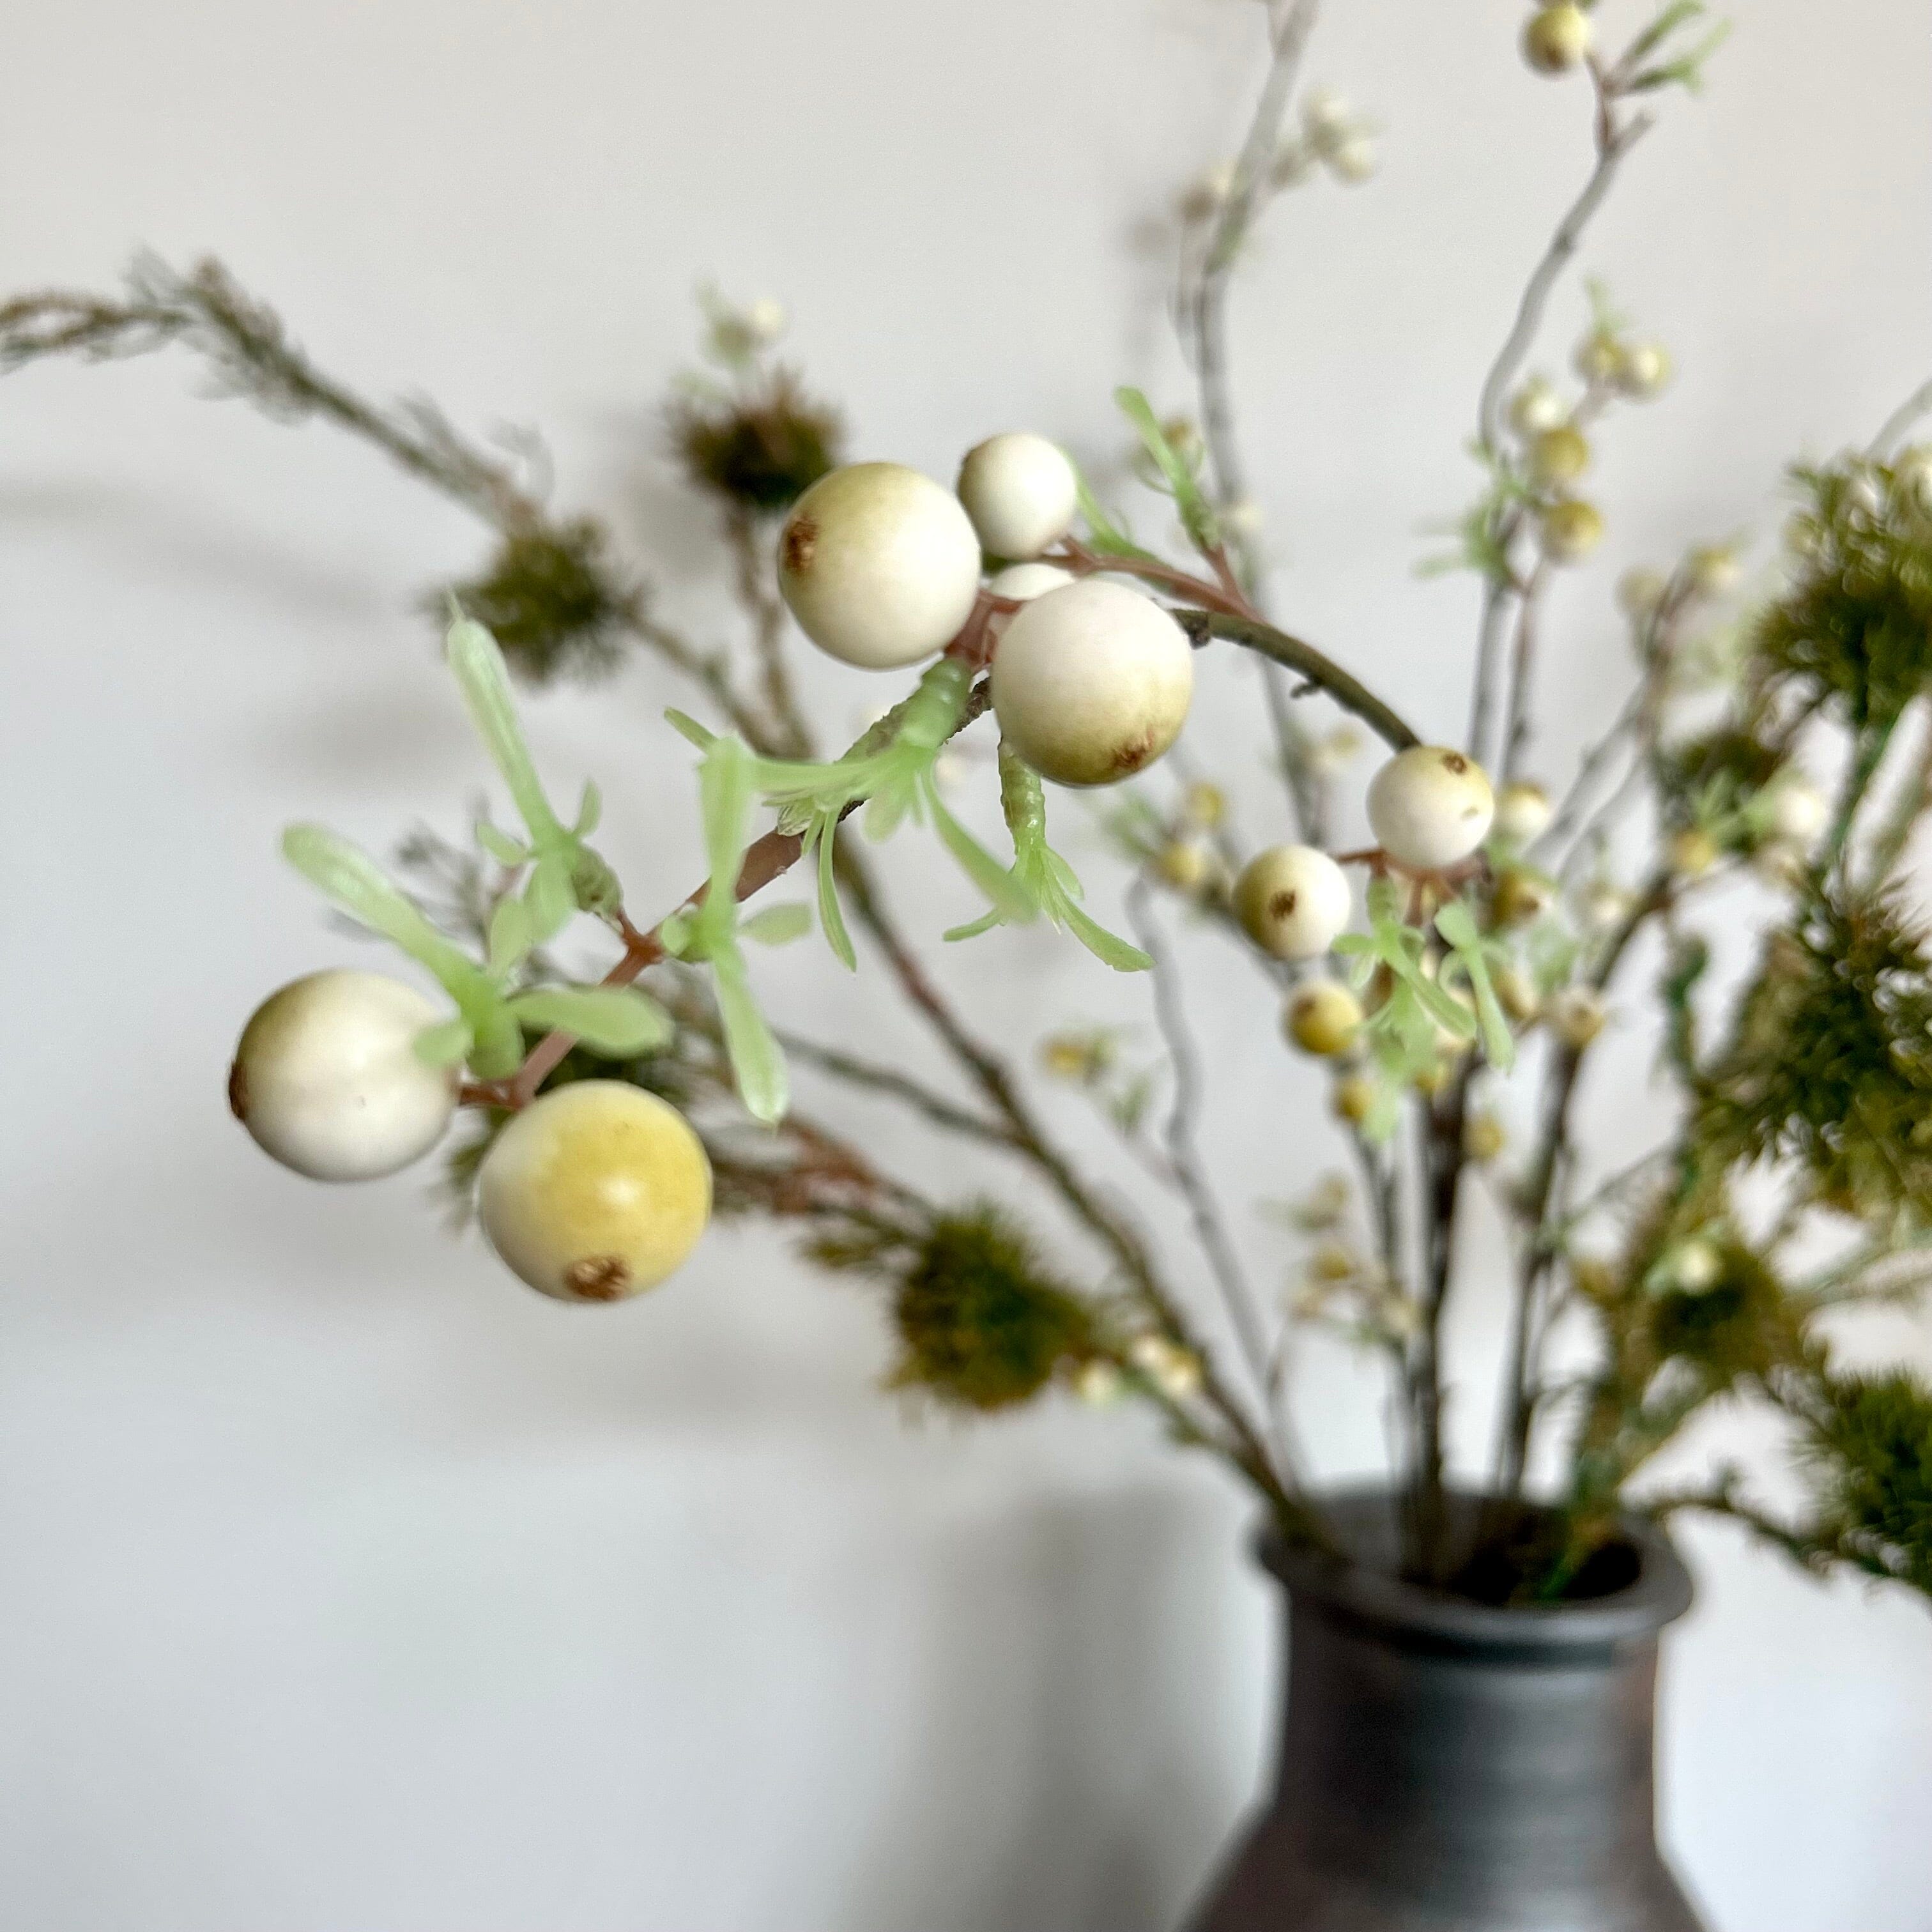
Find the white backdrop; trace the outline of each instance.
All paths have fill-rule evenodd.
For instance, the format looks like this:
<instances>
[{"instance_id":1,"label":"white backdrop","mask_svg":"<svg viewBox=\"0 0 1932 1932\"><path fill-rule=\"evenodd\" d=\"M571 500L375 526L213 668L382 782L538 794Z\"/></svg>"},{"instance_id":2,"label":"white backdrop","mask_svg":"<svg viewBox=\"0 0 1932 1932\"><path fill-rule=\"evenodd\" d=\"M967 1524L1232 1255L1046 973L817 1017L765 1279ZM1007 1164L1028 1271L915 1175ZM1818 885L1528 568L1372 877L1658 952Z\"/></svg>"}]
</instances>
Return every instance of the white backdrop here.
<instances>
[{"instance_id":1,"label":"white backdrop","mask_svg":"<svg viewBox=\"0 0 1932 1932\"><path fill-rule=\"evenodd\" d=\"M1241 1551L1245 1507L1214 1471L1175 1460L1136 1421L1050 1408L975 1429L904 1418L874 1390L885 1344L866 1297L808 1277L761 1233L717 1233L674 1286L648 1304L579 1313L540 1304L424 1211L418 1177L354 1194L316 1189L272 1168L227 1120L220 1083L233 1034L268 988L316 963L359 957L278 865L273 835L293 816L328 819L373 844L422 814L448 826L479 770L412 602L426 582L474 567L473 530L321 429L292 434L201 400L182 363L43 370L0 384L0 640L5 649L4 1294L0 1307L0 1921L37 1932L1133 1932L1171 1924L1253 1788L1270 1717L1273 1610ZM324 360L376 392L431 386L460 422L540 424L556 452L560 497L613 511L652 562L670 608L712 627L717 556L704 520L668 496L653 410L670 370L688 358L693 290L770 290L793 307L794 349L844 401L861 452L950 473L960 449L991 430L1024 424L1092 452L1111 446L1108 392L1124 376L1178 402L1180 375L1131 245L1178 171L1216 158L1256 18L1236 0L70 0L0 22L0 284L106 282L136 245L216 250ZM1311 190L1282 211L1243 286L1236 346L1286 609L1371 674L1399 682L1410 715L1457 728L1472 627L1467 582L1411 574L1423 522L1453 512L1472 476L1460 453L1483 368L1523 275L1587 164L1581 87L1534 82L1514 58L1510 1L1334 0L1310 62L1384 122L1383 178L1360 191ZM1565 582L1557 614L1566 747L1602 716L1625 672L1606 590L1617 569L1684 540L1772 526L1780 464L1867 432L1932 363L1932 169L1923 10L1908 0L1783 0L1742 16L1703 101L1671 103L1589 252L1622 299L1678 349L1676 388L1604 440L1612 536L1600 562ZM1670 1646L1664 1722L1666 1828L1723 1932L1921 1932L1932 1921L1932 1635L1923 1608L1816 1586L1722 1531L1689 1531L1700 1606ZM674 694L636 668L615 688L548 700L534 728L560 779L596 770L610 799L609 842L639 900L668 904L689 882L688 759L653 719ZM1292 1190L1332 1159L1251 982L1210 944L1189 943L1202 1026L1226 1070L1212 1152L1238 1203ZM1030 934L986 941L946 970L981 1024L1020 1052L1048 1025L1138 994L1097 983L1082 955ZM828 1034L862 1020L885 1048L923 1060L918 1036L803 949L764 972L773 998ZM1308 1430L1334 1471L1366 1466L1378 1433L1369 1391L1339 1357L1304 1375ZM1252 742L1252 684L1218 663L1191 731L1232 761L1257 830L1270 799ZM920 1178L953 1178L940 1149L892 1117L838 1102ZM812 695L830 730L877 688L829 665ZM1498 1310L1479 1284L1462 1316L1466 1352L1492 1337ZM923 924L958 916L951 886L902 890ZM1640 1053L1605 1097L1610 1114L1642 1104ZM1240 1210L1258 1268L1282 1264L1266 1227ZM1064 1130L1096 1154L1071 1098L1048 1096Z\"/></svg>"}]
</instances>

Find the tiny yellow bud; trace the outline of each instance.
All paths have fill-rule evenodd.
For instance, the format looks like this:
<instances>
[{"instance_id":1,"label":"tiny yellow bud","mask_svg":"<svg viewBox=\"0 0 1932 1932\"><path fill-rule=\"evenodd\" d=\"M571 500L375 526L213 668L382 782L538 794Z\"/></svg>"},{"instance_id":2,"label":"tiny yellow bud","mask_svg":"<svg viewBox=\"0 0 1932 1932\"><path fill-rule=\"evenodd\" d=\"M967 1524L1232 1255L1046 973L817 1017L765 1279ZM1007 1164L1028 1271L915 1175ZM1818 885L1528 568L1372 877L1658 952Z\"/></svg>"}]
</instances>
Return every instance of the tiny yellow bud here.
<instances>
[{"instance_id":1,"label":"tiny yellow bud","mask_svg":"<svg viewBox=\"0 0 1932 1932\"><path fill-rule=\"evenodd\" d=\"M1558 3L1540 8L1526 24L1522 37L1522 52L1528 64L1538 73L1556 75L1574 68L1588 53L1594 40L1594 27L1587 14L1572 0L1558 0Z\"/></svg>"},{"instance_id":2,"label":"tiny yellow bud","mask_svg":"<svg viewBox=\"0 0 1932 1932\"><path fill-rule=\"evenodd\" d=\"M1364 1017L1360 1002L1353 992L1337 980L1318 980L1298 989L1289 1000L1286 1014L1286 1031L1292 1044L1316 1057L1330 1058L1346 1052L1354 1043Z\"/></svg>"},{"instance_id":3,"label":"tiny yellow bud","mask_svg":"<svg viewBox=\"0 0 1932 1932\"><path fill-rule=\"evenodd\" d=\"M1498 923L1506 926L1526 925L1542 916L1549 909L1553 896L1550 884L1543 876L1513 866L1502 872L1496 880L1492 902L1492 910Z\"/></svg>"},{"instance_id":4,"label":"tiny yellow bud","mask_svg":"<svg viewBox=\"0 0 1932 1932\"><path fill-rule=\"evenodd\" d=\"M1310 1253L1307 1260L1307 1271L1311 1280L1331 1284L1348 1280L1359 1271L1359 1261L1352 1251L1340 1242L1322 1242Z\"/></svg>"},{"instance_id":5,"label":"tiny yellow bud","mask_svg":"<svg viewBox=\"0 0 1932 1932\"><path fill-rule=\"evenodd\" d=\"M1736 588L1742 574L1742 566L1736 551L1729 546L1705 546L1691 551L1687 563L1691 586L1699 596L1708 598L1721 597Z\"/></svg>"},{"instance_id":6,"label":"tiny yellow bud","mask_svg":"<svg viewBox=\"0 0 1932 1932\"><path fill-rule=\"evenodd\" d=\"M1589 1046L1602 1032L1607 1017L1601 998L1590 987L1573 985L1554 994L1547 1006L1549 1024L1563 1045L1578 1052Z\"/></svg>"},{"instance_id":7,"label":"tiny yellow bud","mask_svg":"<svg viewBox=\"0 0 1932 1932\"><path fill-rule=\"evenodd\" d=\"M1588 466L1592 452L1587 439L1576 428L1566 424L1544 431L1536 436L1528 448L1528 466L1534 480L1546 488L1567 485L1580 478Z\"/></svg>"},{"instance_id":8,"label":"tiny yellow bud","mask_svg":"<svg viewBox=\"0 0 1932 1932\"><path fill-rule=\"evenodd\" d=\"M1094 1358L1082 1364L1075 1375L1073 1387L1079 1400L1093 1406L1105 1406L1118 1400L1123 1390L1124 1378L1117 1364L1103 1358Z\"/></svg>"},{"instance_id":9,"label":"tiny yellow bud","mask_svg":"<svg viewBox=\"0 0 1932 1932\"><path fill-rule=\"evenodd\" d=\"M1188 784L1184 796L1184 811L1190 822L1202 829L1211 830L1222 826L1227 816L1226 796L1220 787L1210 782L1198 781Z\"/></svg>"},{"instance_id":10,"label":"tiny yellow bud","mask_svg":"<svg viewBox=\"0 0 1932 1932\"><path fill-rule=\"evenodd\" d=\"M1581 499L1564 496L1550 504L1542 514L1541 533L1544 550L1552 561L1560 563L1578 562L1591 554L1599 545L1604 533L1604 521L1600 512L1592 505Z\"/></svg>"},{"instance_id":11,"label":"tiny yellow bud","mask_svg":"<svg viewBox=\"0 0 1932 1932\"><path fill-rule=\"evenodd\" d=\"M1522 1024L1535 1019L1540 1010L1540 1001L1532 979L1519 968L1507 965L1493 972L1492 977L1498 1000L1508 1017Z\"/></svg>"},{"instance_id":12,"label":"tiny yellow bud","mask_svg":"<svg viewBox=\"0 0 1932 1932\"><path fill-rule=\"evenodd\" d=\"M1635 400L1649 400L1659 394L1670 381L1673 364L1669 352L1659 344L1641 343L1622 347L1614 379L1619 390Z\"/></svg>"},{"instance_id":13,"label":"tiny yellow bud","mask_svg":"<svg viewBox=\"0 0 1932 1932\"><path fill-rule=\"evenodd\" d=\"M1666 859L1672 872L1681 878L1694 879L1703 876L1714 866L1720 856L1720 847L1708 832L1692 826L1673 834L1666 847Z\"/></svg>"},{"instance_id":14,"label":"tiny yellow bud","mask_svg":"<svg viewBox=\"0 0 1932 1932\"><path fill-rule=\"evenodd\" d=\"M1615 383L1622 368L1625 351L1615 334L1597 329L1586 337L1579 345L1573 360L1578 374L1594 386Z\"/></svg>"},{"instance_id":15,"label":"tiny yellow bud","mask_svg":"<svg viewBox=\"0 0 1932 1932\"><path fill-rule=\"evenodd\" d=\"M1486 1163L1501 1155L1507 1144L1507 1133L1501 1121L1492 1114L1480 1113L1472 1116L1465 1126L1464 1150L1468 1159L1479 1163Z\"/></svg>"},{"instance_id":16,"label":"tiny yellow bud","mask_svg":"<svg viewBox=\"0 0 1932 1932\"><path fill-rule=\"evenodd\" d=\"M1347 1124L1358 1126L1367 1120L1378 1098L1375 1082L1366 1076L1350 1075L1336 1082L1331 1100L1336 1115Z\"/></svg>"},{"instance_id":17,"label":"tiny yellow bud","mask_svg":"<svg viewBox=\"0 0 1932 1932\"><path fill-rule=\"evenodd\" d=\"M1212 866L1212 852L1202 842L1193 839L1176 839L1168 842L1157 854L1154 862L1156 871L1164 883L1180 892L1197 891L1207 880Z\"/></svg>"}]
</instances>

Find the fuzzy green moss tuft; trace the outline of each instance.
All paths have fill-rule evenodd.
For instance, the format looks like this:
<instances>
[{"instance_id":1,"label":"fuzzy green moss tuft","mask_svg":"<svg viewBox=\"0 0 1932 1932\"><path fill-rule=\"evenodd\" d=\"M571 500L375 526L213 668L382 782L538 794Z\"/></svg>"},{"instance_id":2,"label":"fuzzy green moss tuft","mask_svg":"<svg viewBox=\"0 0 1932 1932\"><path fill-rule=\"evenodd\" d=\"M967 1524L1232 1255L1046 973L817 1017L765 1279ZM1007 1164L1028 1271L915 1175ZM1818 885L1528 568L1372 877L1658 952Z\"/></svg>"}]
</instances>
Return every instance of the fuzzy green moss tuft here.
<instances>
[{"instance_id":1,"label":"fuzzy green moss tuft","mask_svg":"<svg viewBox=\"0 0 1932 1932\"><path fill-rule=\"evenodd\" d=\"M1932 1212L1932 970L1923 932L1905 917L1895 895L1847 904L1817 898L1801 913L1795 928L1772 935L1760 975L1741 1006L1732 1040L1711 1076L1696 1122L1696 1141L1707 1158L1726 1162L1784 1155L1803 1162L1828 1204L1856 1214L1879 1214L1903 1205Z\"/></svg>"},{"instance_id":2,"label":"fuzzy green moss tuft","mask_svg":"<svg viewBox=\"0 0 1932 1932\"><path fill-rule=\"evenodd\" d=\"M1791 590L1760 617L1751 640L1754 673L1766 686L1794 687L1803 699L1836 708L1855 733L1889 730L1913 698L1932 686L1932 528L1893 470L1883 464L1852 460L1830 468L1793 472L1806 500L1792 525L1792 547L1802 561Z\"/></svg>"},{"instance_id":3,"label":"fuzzy green moss tuft","mask_svg":"<svg viewBox=\"0 0 1932 1932\"><path fill-rule=\"evenodd\" d=\"M1084 1300L1049 1276L1023 1232L992 1204L980 1203L940 1216L916 1235L881 1231L819 1240L810 1251L820 1264L869 1274L893 1287L892 1316L902 1352L888 1379L891 1387L920 1390L947 1405L987 1412L1014 1406L1040 1393L1057 1373L1090 1358L1095 1349L1095 1318Z\"/></svg>"},{"instance_id":4,"label":"fuzzy green moss tuft","mask_svg":"<svg viewBox=\"0 0 1932 1932\"><path fill-rule=\"evenodd\" d=\"M836 412L807 398L792 374L778 370L758 392L722 399L692 398L674 404L668 414L672 448L695 485L755 514L782 512L839 461L843 429Z\"/></svg>"},{"instance_id":5,"label":"fuzzy green moss tuft","mask_svg":"<svg viewBox=\"0 0 1932 1932\"><path fill-rule=\"evenodd\" d=\"M465 611L493 633L514 671L531 683L542 684L562 675L598 676L613 669L622 656L625 626L636 607L636 592L614 581L605 560L605 533L596 521L584 520L507 535L482 577L451 587ZM440 621L447 616L447 593L440 592L425 603Z\"/></svg>"}]
</instances>

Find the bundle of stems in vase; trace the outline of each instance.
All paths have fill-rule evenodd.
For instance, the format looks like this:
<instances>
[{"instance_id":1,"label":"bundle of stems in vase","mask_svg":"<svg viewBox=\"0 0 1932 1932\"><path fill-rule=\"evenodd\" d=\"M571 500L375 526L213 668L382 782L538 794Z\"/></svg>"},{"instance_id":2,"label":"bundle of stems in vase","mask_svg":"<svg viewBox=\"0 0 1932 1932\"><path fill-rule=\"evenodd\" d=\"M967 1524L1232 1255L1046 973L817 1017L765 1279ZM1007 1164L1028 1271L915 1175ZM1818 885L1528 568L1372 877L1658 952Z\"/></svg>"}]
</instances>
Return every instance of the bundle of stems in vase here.
<instances>
[{"instance_id":1,"label":"bundle of stems in vase","mask_svg":"<svg viewBox=\"0 0 1932 1932\"><path fill-rule=\"evenodd\" d=\"M1932 450L1910 441L1930 385L1862 447L1798 471L1778 562L1749 591L1737 548L1706 544L1617 586L1633 672L1628 702L1560 784L1536 762L1546 592L1605 532L1587 488L1594 442L1670 386L1671 358L1595 295L1562 380L1534 374L1550 299L1659 104L1699 84L1718 38L1693 0L1676 0L1615 48L1594 10L1559 0L1526 21L1523 60L1576 89L1593 154L1479 391L1472 448L1480 476L1448 558L1476 583L1466 734L1434 743L1352 670L1347 639L1307 640L1276 620L1232 406L1226 311L1244 252L1278 197L1374 172L1375 133L1339 95L1300 84L1315 0L1268 0L1259 95L1234 156L1177 202L1174 314L1197 395L1184 416L1120 390L1138 485L1162 497L1168 539L1141 538L1045 434L1003 431L968 449L951 488L894 462L844 463L842 422L775 357L783 312L706 298L706 373L681 380L667 416L676 460L718 517L743 641L714 653L666 620L603 521L551 510L518 453L471 441L428 404L374 404L322 370L222 267L140 262L114 296L44 291L0 306L0 367L180 347L271 416L334 422L478 517L493 546L476 577L434 592L452 674L512 810L458 844L418 834L387 867L319 825L290 828L284 850L334 906L408 956L410 976L332 968L283 987L248 1022L229 1080L233 1112L274 1159L328 1181L388 1174L444 1146L448 1185L516 1276L563 1302L623 1303L674 1274L717 1213L787 1222L817 1264L877 1280L897 1337L893 1384L954 1408L991 1412L1061 1389L1094 1404L1136 1403L1252 1486L1287 1541L1340 1551L1294 1426L1294 1343L1310 1328L1341 1333L1386 1367L1406 1574L1492 1601L1589 1594L1625 1510L1726 1512L1816 1568L1843 1564L1932 1593L1932 1392L1907 1369L1844 1366L1846 1314L1917 1294L1932 1233L1932 949L1901 870L1932 792ZM1257 1291L1200 1138L1212 1088L1173 970L1172 922L1184 914L1252 963L1254 1037L1327 1107L1350 1166L1295 1204L1296 1286L1280 1302ZM681 681L704 839L634 895L596 850L598 793L554 803L520 720L515 686L605 675L640 653ZM1161 1058L1130 1069L1106 1029L1055 1034L1028 1067L944 990L943 960L1034 924L1146 986ZM1506 1219L1514 1256L1497 1430L1475 1515L1449 1507L1444 1328L1459 1291L1465 1201L1480 1185ZM747 951L816 929L837 958L902 997L951 1070L944 1079L782 1026L785 971ZM791 1067L898 1104L975 1150L984 1174L961 1198L934 1198L838 1124L791 1104ZM1586 1147L1577 1104L1615 1024L1649 1001L1674 1105L1657 1145ZM1712 1405L1742 1399L1781 1413L1804 1480L1779 1508L1730 1466L1664 1490L1649 1466ZM1197 679L1259 676L1280 784L1274 843L1244 838L1228 799L1252 742L1179 745ZM1184 1265L1163 1258L1109 1174L1063 1144L1034 1082L1083 1088L1113 1124L1123 1168L1172 1194L1196 1239ZM827 756L800 688L806 646L877 674L884 708L854 743ZM956 863L976 914L945 934L911 934L890 908L884 874L910 847ZM1125 918L1091 910L1056 829L1082 792L1102 798ZM1365 845L1336 849L1350 740L1374 743ZM1715 986L1708 934L1749 918L1762 934L1741 985ZM1023 1217L1051 1200L1085 1238L1051 1258ZM601 929L604 958L573 976L563 952ZM976 737L998 751L972 766L950 748ZM1536 1124L1512 1146L1505 1106Z\"/></svg>"}]
</instances>

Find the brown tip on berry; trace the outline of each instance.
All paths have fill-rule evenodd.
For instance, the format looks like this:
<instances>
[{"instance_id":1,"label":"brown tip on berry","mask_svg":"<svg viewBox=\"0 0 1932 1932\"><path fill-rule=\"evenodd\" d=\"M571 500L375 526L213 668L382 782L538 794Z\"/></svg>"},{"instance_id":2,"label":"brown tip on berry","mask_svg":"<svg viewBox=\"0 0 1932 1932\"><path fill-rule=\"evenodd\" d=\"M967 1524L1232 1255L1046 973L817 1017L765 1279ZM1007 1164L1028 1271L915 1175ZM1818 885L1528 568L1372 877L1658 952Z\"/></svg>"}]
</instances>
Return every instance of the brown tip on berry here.
<instances>
[{"instance_id":1,"label":"brown tip on berry","mask_svg":"<svg viewBox=\"0 0 1932 1932\"><path fill-rule=\"evenodd\" d=\"M1267 910L1270 918L1277 920L1285 920L1293 914L1298 902L1298 894L1292 890L1276 892L1268 902Z\"/></svg>"},{"instance_id":2,"label":"brown tip on berry","mask_svg":"<svg viewBox=\"0 0 1932 1932\"><path fill-rule=\"evenodd\" d=\"M226 1084L227 1101L231 1114L238 1121L245 1123L247 1118L248 1085L245 1071L239 1059L232 1064Z\"/></svg>"},{"instance_id":3,"label":"brown tip on berry","mask_svg":"<svg viewBox=\"0 0 1932 1932\"><path fill-rule=\"evenodd\" d=\"M610 1302L620 1299L631 1276L628 1265L620 1257L611 1256L586 1257L572 1264L565 1273L565 1284L577 1299L594 1302Z\"/></svg>"},{"instance_id":4,"label":"brown tip on berry","mask_svg":"<svg viewBox=\"0 0 1932 1932\"><path fill-rule=\"evenodd\" d=\"M1461 754L1450 751L1444 756L1443 763L1445 768L1452 773L1460 776L1469 769L1469 761Z\"/></svg>"},{"instance_id":5,"label":"brown tip on berry","mask_svg":"<svg viewBox=\"0 0 1932 1932\"><path fill-rule=\"evenodd\" d=\"M1125 775L1138 770L1154 754L1155 748L1155 734L1150 728L1116 747L1109 760L1109 770L1118 775Z\"/></svg>"},{"instance_id":6,"label":"brown tip on berry","mask_svg":"<svg viewBox=\"0 0 1932 1932\"><path fill-rule=\"evenodd\" d=\"M786 524L781 538L781 566L787 573L795 576L804 574L810 568L816 553L819 532L816 520L808 514L796 514Z\"/></svg>"}]
</instances>

